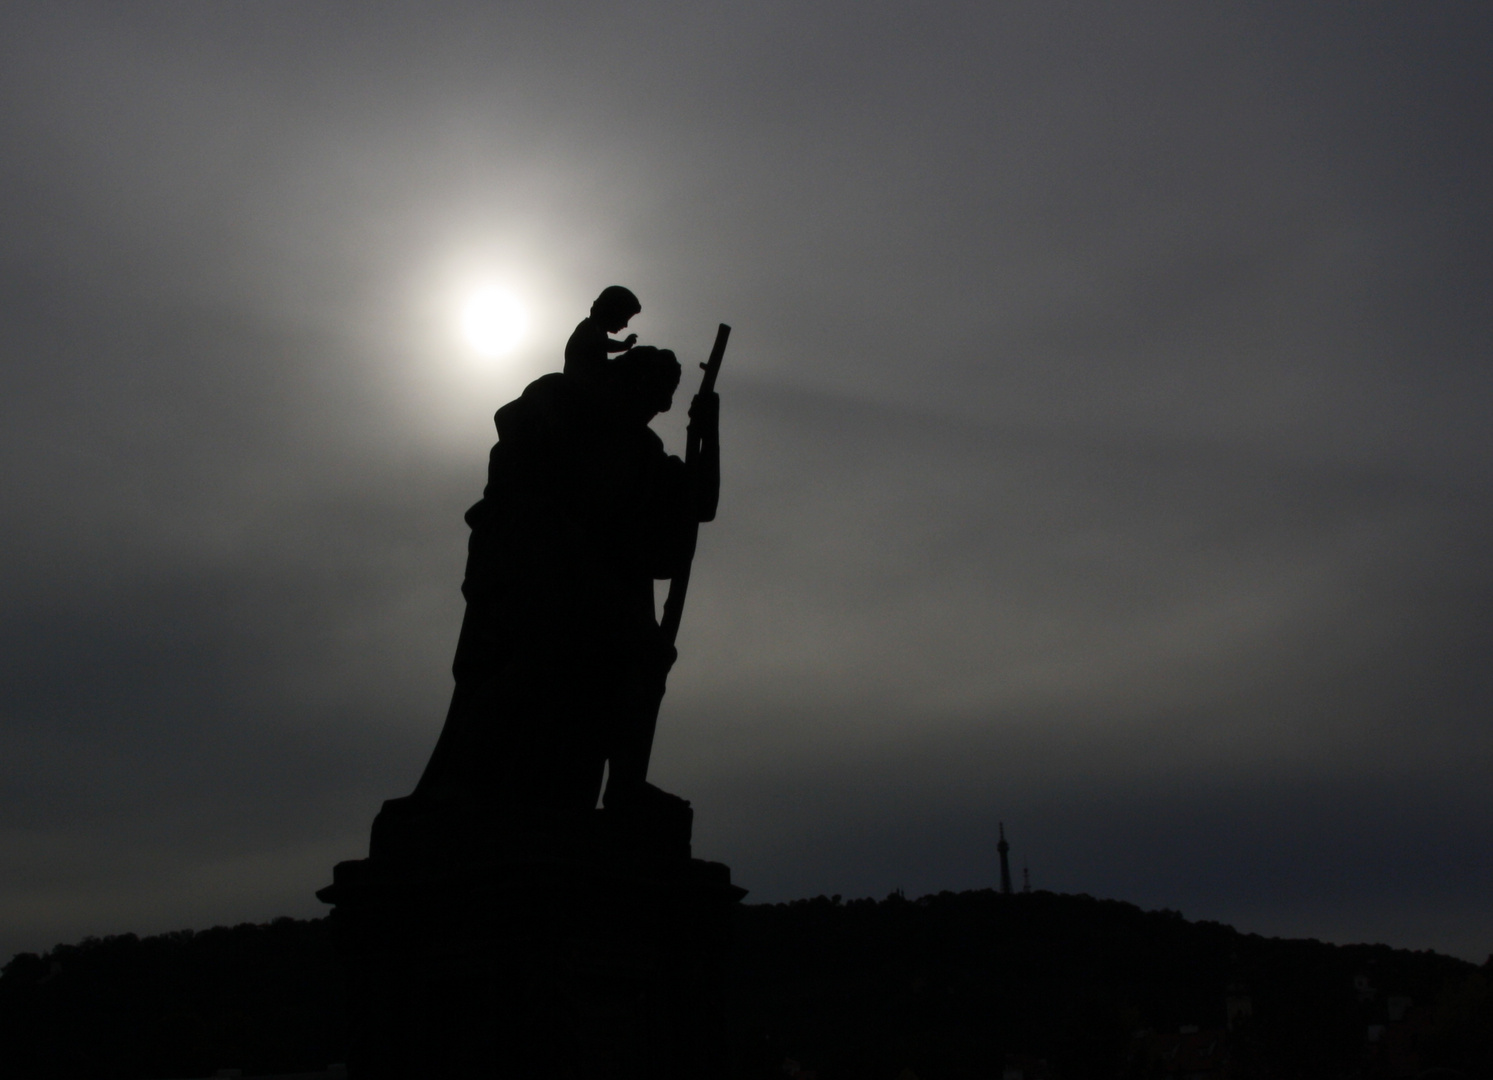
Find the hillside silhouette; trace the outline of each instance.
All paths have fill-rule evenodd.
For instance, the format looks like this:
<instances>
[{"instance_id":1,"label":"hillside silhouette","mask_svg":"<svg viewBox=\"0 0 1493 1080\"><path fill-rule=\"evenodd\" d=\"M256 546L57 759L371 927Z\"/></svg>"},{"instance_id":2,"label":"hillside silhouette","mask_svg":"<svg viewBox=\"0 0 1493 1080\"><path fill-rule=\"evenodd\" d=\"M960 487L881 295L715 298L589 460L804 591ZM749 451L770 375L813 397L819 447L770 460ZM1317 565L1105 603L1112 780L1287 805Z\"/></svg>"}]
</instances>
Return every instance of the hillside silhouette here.
<instances>
[{"instance_id":1,"label":"hillside silhouette","mask_svg":"<svg viewBox=\"0 0 1493 1080\"><path fill-rule=\"evenodd\" d=\"M739 1077L796 1077L800 1080L996 1077L1291 1077L1452 1075L1493 1076L1493 970L1434 953L1268 938L1088 896L971 892L844 901L837 897L738 907L730 994L734 1071ZM342 995L326 920L275 922L140 938L132 935L93 939L11 959L0 975L0 1074L7 1078L170 1080L241 1068L245 1076L317 1071L344 1059Z\"/></svg>"}]
</instances>

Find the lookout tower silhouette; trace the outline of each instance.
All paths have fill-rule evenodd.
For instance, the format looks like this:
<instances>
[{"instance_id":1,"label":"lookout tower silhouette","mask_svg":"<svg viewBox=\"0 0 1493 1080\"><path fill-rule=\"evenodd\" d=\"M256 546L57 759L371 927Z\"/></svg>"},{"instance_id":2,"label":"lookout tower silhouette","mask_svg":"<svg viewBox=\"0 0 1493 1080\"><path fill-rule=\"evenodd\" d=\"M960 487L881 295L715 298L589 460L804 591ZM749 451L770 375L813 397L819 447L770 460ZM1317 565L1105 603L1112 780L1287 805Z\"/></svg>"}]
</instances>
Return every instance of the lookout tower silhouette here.
<instances>
[{"instance_id":1,"label":"lookout tower silhouette","mask_svg":"<svg viewBox=\"0 0 1493 1080\"><path fill-rule=\"evenodd\" d=\"M999 839L997 850L999 854L1001 875L1001 893L1008 896L1013 892L1008 855L1010 846L1005 837L1003 821L999 825Z\"/></svg>"}]
</instances>

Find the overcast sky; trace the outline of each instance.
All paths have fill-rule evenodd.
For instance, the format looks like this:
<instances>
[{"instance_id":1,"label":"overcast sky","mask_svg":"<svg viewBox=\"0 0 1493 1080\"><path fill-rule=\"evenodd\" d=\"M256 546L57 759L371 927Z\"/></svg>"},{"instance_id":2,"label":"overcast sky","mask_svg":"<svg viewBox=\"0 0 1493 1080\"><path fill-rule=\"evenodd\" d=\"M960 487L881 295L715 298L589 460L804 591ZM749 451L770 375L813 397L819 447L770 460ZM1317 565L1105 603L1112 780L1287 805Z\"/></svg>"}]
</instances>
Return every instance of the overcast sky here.
<instances>
[{"instance_id":1,"label":"overcast sky","mask_svg":"<svg viewBox=\"0 0 1493 1080\"><path fill-rule=\"evenodd\" d=\"M620 281L641 296L640 338L703 359L719 320L735 327L722 378L725 478L720 518L704 530L652 778L695 802L695 853L728 863L755 901L992 886L998 821L1035 887L1124 899L1265 933L1435 948L1480 961L1493 949L1493 73L1493 10L1479 4L1102 4L48 3L0 12L0 491L0 955L99 934L316 914L334 862L361 856L379 802L412 789L443 720L461 608L465 508L481 494L493 410L560 361L565 338L601 287ZM516 353L484 360L459 335L459 305L486 282L509 289L531 316ZM656 426L681 449L680 408Z\"/></svg>"}]
</instances>

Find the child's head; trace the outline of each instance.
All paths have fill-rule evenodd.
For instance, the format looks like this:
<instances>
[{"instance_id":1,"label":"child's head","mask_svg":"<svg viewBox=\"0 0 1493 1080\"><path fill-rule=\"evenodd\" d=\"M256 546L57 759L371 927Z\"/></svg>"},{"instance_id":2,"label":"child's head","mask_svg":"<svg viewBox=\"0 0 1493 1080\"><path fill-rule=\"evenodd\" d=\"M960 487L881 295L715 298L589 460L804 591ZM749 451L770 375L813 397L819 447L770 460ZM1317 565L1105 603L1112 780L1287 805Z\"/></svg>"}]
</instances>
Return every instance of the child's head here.
<instances>
[{"instance_id":1,"label":"child's head","mask_svg":"<svg viewBox=\"0 0 1493 1080\"><path fill-rule=\"evenodd\" d=\"M625 287L615 285L605 288L591 306L590 317L600 323L607 332L615 332L624 328L633 316L641 312L641 306L635 295Z\"/></svg>"}]
</instances>

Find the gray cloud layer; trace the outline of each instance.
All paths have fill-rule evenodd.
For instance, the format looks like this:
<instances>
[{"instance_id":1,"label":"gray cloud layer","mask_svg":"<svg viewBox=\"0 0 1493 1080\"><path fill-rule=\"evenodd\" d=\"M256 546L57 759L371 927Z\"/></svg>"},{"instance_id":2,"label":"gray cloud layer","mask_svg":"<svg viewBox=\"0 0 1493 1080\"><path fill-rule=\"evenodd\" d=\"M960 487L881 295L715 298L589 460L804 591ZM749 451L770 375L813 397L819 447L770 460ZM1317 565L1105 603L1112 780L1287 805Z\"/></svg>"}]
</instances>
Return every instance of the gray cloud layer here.
<instances>
[{"instance_id":1,"label":"gray cloud layer","mask_svg":"<svg viewBox=\"0 0 1493 1080\"><path fill-rule=\"evenodd\" d=\"M0 197L0 451L10 525L0 536L0 953L85 934L311 913L332 861L358 854L376 804L413 783L440 724L460 607L461 511L479 494L492 409L546 367L599 285L623 279L644 297L643 338L702 351L718 318L737 326L726 375L726 503L704 540L656 766L660 781L696 801L698 849L728 862L759 899L989 884L996 822L1004 818L1037 886L1115 895L1260 930L1443 948L1479 959L1488 951L1493 575L1490 439L1490 20L1471 7L1021 7L773 6L76 6L10 7L0 39ZM477 372L450 338L450 293L485 266L527 291L536 330L512 371ZM678 446L677 412L659 427Z\"/></svg>"}]
</instances>

